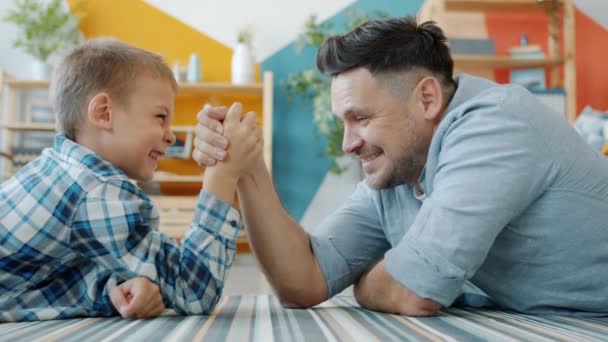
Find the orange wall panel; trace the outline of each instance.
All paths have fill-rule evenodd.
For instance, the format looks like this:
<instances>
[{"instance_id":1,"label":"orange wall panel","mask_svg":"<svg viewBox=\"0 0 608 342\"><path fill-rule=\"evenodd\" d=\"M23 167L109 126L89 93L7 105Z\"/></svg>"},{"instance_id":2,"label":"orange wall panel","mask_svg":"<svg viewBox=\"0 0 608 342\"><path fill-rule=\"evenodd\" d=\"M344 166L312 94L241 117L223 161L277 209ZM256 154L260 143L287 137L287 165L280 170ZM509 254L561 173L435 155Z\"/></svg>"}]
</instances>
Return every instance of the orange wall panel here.
<instances>
[{"instance_id":1,"label":"orange wall panel","mask_svg":"<svg viewBox=\"0 0 608 342\"><path fill-rule=\"evenodd\" d=\"M600 110L608 110L608 102L608 64L602 61L608 54L608 31L577 9L575 18L576 24L576 50L577 94L577 114L581 112L584 106L589 105ZM528 36L529 44L535 44L540 45L547 55L548 36L547 32L548 24L547 16L542 13L486 13L486 21L488 36L495 39L497 54L507 54L510 47L518 45L521 34L525 32ZM508 71L498 70L495 75L497 81L503 83L508 82Z\"/></svg>"}]
</instances>

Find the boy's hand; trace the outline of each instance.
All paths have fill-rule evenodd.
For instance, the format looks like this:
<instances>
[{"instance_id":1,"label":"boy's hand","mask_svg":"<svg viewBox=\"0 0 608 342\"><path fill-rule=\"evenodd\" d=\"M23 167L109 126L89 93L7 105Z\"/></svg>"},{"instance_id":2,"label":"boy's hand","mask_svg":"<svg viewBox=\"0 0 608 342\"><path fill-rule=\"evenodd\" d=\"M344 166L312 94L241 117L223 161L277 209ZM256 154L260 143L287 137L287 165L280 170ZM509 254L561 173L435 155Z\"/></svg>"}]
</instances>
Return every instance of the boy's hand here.
<instances>
[{"instance_id":1,"label":"boy's hand","mask_svg":"<svg viewBox=\"0 0 608 342\"><path fill-rule=\"evenodd\" d=\"M140 319L145 318L149 318L157 316L165 309L162 298L160 294L159 288L155 283L144 277L136 277L125 282L117 286L110 291L110 298L113 305L123 318L128 318L132 317Z\"/></svg>"},{"instance_id":2,"label":"boy's hand","mask_svg":"<svg viewBox=\"0 0 608 342\"><path fill-rule=\"evenodd\" d=\"M227 149L227 155L224 161L217 164L212 172L214 172L230 179L236 180L254 166L252 164L261 158L263 145L261 128L257 126L257 117L255 112L248 112L241 121L242 109L242 105L236 101L229 109L223 124L223 135L229 141L229 145Z\"/></svg>"}]
</instances>

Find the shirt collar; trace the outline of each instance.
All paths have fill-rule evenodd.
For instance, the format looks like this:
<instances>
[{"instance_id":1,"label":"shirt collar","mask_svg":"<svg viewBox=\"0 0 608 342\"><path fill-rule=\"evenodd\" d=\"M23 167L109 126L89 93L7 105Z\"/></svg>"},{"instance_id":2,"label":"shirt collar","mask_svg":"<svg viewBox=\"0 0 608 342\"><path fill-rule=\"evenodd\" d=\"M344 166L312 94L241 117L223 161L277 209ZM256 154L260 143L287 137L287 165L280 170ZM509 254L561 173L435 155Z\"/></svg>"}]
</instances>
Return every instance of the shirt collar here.
<instances>
[{"instance_id":1,"label":"shirt collar","mask_svg":"<svg viewBox=\"0 0 608 342\"><path fill-rule=\"evenodd\" d=\"M63 135L55 135L53 151L68 163L72 165L77 165L89 169L93 172L101 176L109 177L112 176L121 176L128 179L125 173L111 163L103 159L97 154L91 150L77 143Z\"/></svg>"}]
</instances>

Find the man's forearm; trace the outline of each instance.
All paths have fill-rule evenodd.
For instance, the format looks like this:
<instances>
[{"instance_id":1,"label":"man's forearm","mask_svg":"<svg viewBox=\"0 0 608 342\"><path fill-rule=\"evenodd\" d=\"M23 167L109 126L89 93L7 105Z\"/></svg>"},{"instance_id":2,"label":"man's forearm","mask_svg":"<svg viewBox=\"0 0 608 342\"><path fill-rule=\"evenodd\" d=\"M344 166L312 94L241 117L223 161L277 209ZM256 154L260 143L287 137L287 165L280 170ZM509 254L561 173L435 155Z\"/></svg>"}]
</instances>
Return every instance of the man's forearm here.
<instances>
[{"instance_id":1,"label":"man's forearm","mask_svg":"<svg viewBox=\"0 0 608 342\"><path fill-rule=\"evenodd\" d=\"M274 188L271 178L261 158L251 174L239 180L237 189L242 212L251 245L267 277L283 303L291 306L306 307L320 303L327 298L327 287L322 273L311 249L308 236L299 224L289 216L282 206Z\"/></svg>"},{"instance_id":2,"label":"man's forearm","mask_svg":"<svg viewBox=\"0 0 608 342\"><path fill-rule=\"evenodd\" d=\"M354 292L358 303L367 309L395 314L414 316L427 316L435 314L442 306L429 299L425 299L421 298L398 282L387 273L384 267L384 261L381 261L361 277L355 286Z\"/></svg>"}]
</instances>

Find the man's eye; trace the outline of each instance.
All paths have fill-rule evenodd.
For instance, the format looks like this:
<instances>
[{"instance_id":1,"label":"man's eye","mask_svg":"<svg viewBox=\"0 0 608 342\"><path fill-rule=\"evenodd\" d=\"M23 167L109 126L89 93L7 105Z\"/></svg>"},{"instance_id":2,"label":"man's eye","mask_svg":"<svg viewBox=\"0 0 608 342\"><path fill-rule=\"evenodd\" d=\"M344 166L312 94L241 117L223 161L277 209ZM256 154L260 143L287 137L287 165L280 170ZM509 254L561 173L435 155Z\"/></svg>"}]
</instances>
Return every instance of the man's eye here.
<instances>
[{"instance_id":1,"label":"man's eye","mask_svg":"<svg viewBox=\"0 0 608 342\"><path fill-rule=\"evenodd\" d=\"M167 117L167 115L165 114L159 114L158 113L157 118L159 118L163 121L165 121Z\"/></svg>"}]
</instances>

